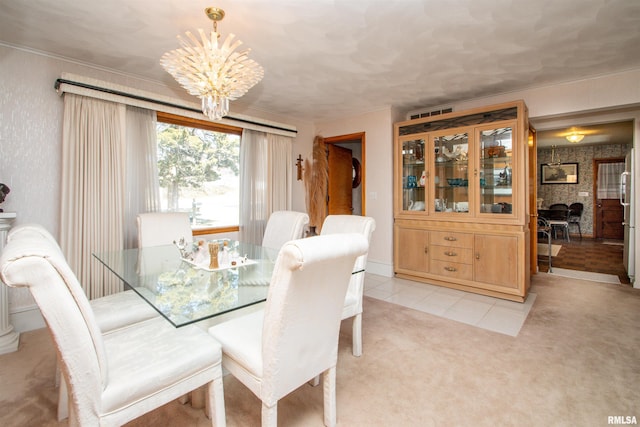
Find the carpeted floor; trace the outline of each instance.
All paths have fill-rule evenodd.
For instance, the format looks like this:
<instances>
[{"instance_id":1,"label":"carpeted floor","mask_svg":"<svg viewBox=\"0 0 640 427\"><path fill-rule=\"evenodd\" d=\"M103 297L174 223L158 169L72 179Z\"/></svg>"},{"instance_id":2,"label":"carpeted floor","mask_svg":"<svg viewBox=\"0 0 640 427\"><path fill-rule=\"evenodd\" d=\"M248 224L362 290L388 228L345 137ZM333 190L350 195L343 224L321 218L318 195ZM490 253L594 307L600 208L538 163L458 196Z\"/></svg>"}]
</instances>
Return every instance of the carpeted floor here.
<instances>
[{"instance_id":1,"label":"carpeted floor","mask_svg":"<svg viewBox=\"0 0 640 427\"><path fill-rule=\"evenodd\" d=\"M355 359L350 352L350 322L344 322L341 335L338 368L338 426L606 426L609 416L640 416L637 397L640 380L640 291L629 287L567 278L541 273L532 277L532 286L538 297L518 337L496 333L370 298L364 298L364 356ZM52 426L67 425L55 422L54 354L50 340L43 330L22 334L19 352L0 356L0 426ZM279 402L279 422L281 426L322 426L322 388L305 385ZM260 402L233 377L227 376L224 383L227 426L260 426ZM210 426L202 411L173 402L132 422L129 426Z\"/></svg>"}]
</instances>

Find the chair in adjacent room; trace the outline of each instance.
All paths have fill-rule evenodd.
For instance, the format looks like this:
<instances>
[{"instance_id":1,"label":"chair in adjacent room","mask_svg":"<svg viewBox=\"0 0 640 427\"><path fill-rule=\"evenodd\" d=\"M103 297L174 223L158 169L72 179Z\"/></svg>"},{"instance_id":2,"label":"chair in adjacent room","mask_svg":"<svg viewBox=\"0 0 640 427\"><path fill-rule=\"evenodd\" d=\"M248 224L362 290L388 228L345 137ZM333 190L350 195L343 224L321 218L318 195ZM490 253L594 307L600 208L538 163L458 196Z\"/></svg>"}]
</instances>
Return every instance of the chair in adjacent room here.
<instances>
[{"instance_id":1,"label":"chair in adjacent room","mask_svg":"<svg viewBox=\"0 0 640 427\"><path fill-rule=\"evenodd\" d=\"M356 260L353 271L356 273L351 276L343 310L342 319L347 319L353 317L352 334L352 354L357 357L362 356L362 326L363 298L365 271L367 260L367 253ZM369 244L376 225L374 218L354 215L329 215L324 220L321 231L321 235L344 233L359 233L365 236Z\"/></svg>"},{"instance_id":2,"label":"chair in adjacent room","mask_svg":"<svg viewBox=\"0 0 640 427\"><path fill-rule=\"evenodd\" d=\"M558 230L561 230L564 239L569 242L570 241L569 232L569 215L570 211L568 205L561 203L556 204L552 204L549 209L548 216L548 220L552 230L554 239L557 239L557 234Z\"/></svg>"},{"instance_id":3,"label":"chair in adjacent room","mask_svg":"<svg viewBox=\"0 0 640 427\"><path fill-rule=\"evenodd\" d=\"M5 247L0 258L0 279L10 287L27 287L39 308L54 342L64 378L69 387L69 425L94 426L116 426L124 424L206 384L209 395L207 406L213 426L225 426L220 344L205 332L195 326L176 329L159 316L103 335L84 292L55 241L36 230L26 230L14 234Z\"/></svg>"},{"instance_id":4,"label":"chair in adjacent room","mask_svg":"<svg viewBox=\"0 0 640 427\"><path fill-rule=\"evenodd\" d=\"M585 206L581 203L577 202L569 205L569 210L568 225L570 226L574 225L577 226L580 238L582 240L581 225L580 223L582 214Z\"/></svg>"},{"instance_id":5,"label":"chair in adjacent room","mask_svg":"<svg viewBox=\"0 0 640 427\"><path fill-rule=\"evenodd\" d=\"M309 222L309 217L306 213L293 211L274 211L270 216L267 223L263 237L262 246L279 250L283 244L289 241L302 238L305 228Z\"/></svg>"},{"instance_id":6,"label":"chair in adjacent room","mask_svg":"<svg viewBox=\"0 0 640 427\"><path fill-rule=\"evenodd\" d=\"M551 238L552 230L548 220L542 217L538 217L537 222L537 232L540 237L544 237L547 249L546 255L548 259L548 272L551 273L552 271L552 247ZM543 253L542 256L546 256Z\"/></svg>"},{"instance_id":7,"label":"chair in adjacent room","mask_svg":"<svg viewBox=\"0 0 640 427\"><path fill-rule=\"evenodd\" d=\"M180 212L151 212L138 214L137 218L138 236L138 248L171 244L174 242L179 242L182 238L188 243L193 241L193 236L188 213Z\"/></svg>"},{"instance_id":8,"label":"chair in adjacent room","mask_svg":"<svg viewBox=\"0 0 640 427\"><path fill-rule=\"evenodd\" d=\"M249 388L262 402L262 426L277 426L277 404L280 399L316 377L322 374L324 403L324 423L328 426L336 425L336 372L339 332L345 296L354 264L358 257L366 254L368 247L367 239L361 234L333 234L290 241L282 247L277 258L264 309L211 327L208 332L223 346L223 367Z\"/></svg>"}]
</instances>

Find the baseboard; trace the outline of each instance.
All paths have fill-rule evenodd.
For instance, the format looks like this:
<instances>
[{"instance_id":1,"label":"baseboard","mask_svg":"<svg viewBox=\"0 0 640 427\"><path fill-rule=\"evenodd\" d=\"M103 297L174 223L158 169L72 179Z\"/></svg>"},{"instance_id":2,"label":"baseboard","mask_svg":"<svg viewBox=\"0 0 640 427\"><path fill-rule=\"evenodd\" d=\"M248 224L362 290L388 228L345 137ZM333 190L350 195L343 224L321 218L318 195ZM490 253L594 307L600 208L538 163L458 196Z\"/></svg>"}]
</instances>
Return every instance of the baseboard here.
<instances>
[{"instance_id":1,"label":"baseboard","mask_svg":"<svg viewBox=\"0 0 640 427\"><path fill-rule=\"evenodd\" d=\"M386 277L393 277L394 271L393 266L391 265L373 261L367 261L366 272L369 273L378 275Z\"/></svg>"},{"instance_id":2,"label":"baseboard","mask_svg":"<svg viewBox=\"0 0 640 427\"><path fill-rule=\"evenodd\" d=\"M9 314L9 321L16 332L25 332L46 327L45 322L37 306L36 306L22 308L14 312Z\"/></svg>"}]
</instances>

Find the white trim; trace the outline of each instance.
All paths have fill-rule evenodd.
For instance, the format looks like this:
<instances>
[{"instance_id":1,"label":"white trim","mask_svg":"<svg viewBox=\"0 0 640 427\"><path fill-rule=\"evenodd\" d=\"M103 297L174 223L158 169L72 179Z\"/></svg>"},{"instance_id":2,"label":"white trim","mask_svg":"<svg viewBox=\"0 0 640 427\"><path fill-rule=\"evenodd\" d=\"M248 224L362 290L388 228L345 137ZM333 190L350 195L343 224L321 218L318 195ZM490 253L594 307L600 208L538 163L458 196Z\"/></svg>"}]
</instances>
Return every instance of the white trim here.
<instances>
[{"instance_id":1,"label":"white trim","mask_svg":"<svg viewBox=\"0 0 640 427\"><path fill-rule=\"evenodd\" d=\"M203 113L186 110L181 108L200 110L200 105L198 104L137 89L70 73L62 73L61 79L133 95L137 97L144 98L178 106L173 107L150 101L128 97L65 83L61 83L58 88L58 93L61 95L66 92L124 104L201 120L211 121ZM215 122L252 130L296 138L297 132L294 126L238 114L233 114L237 119L250 121L254 123L248 123L230 118L225 118ZM284 128L278 130L272 127Z\"/></svg>"},{"instance_id":2,"label":"white trim","mask_svg":"<svg viewBox=\"0 0 640 427\"><path fill-rule=\"evenodd\" d=\"M368 274L369 273L386 277L394 277L394 272L393 265L374 261L368 261L365 270Z\"/></svg>"}]
</instances>

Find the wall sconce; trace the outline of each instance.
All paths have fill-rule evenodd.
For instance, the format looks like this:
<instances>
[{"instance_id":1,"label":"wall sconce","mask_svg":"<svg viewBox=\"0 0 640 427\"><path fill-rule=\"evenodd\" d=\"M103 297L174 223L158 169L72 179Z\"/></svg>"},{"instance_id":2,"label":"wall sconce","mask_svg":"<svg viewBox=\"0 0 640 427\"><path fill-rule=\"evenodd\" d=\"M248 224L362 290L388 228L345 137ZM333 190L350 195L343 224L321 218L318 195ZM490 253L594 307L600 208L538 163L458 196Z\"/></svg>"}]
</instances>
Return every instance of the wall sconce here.
<instances>
[{"instance_id":1,"label":"wall sconce","mask_svg":"<svg viewBox=\"0 0 640 427\"><path fill-rule=\"evenodd\" d=\"M298 181L302 180L302 170L303 172L302 162L303 160L300 154L296 160L297 175L297 179Z\"/></svg>"}]
</instances>

